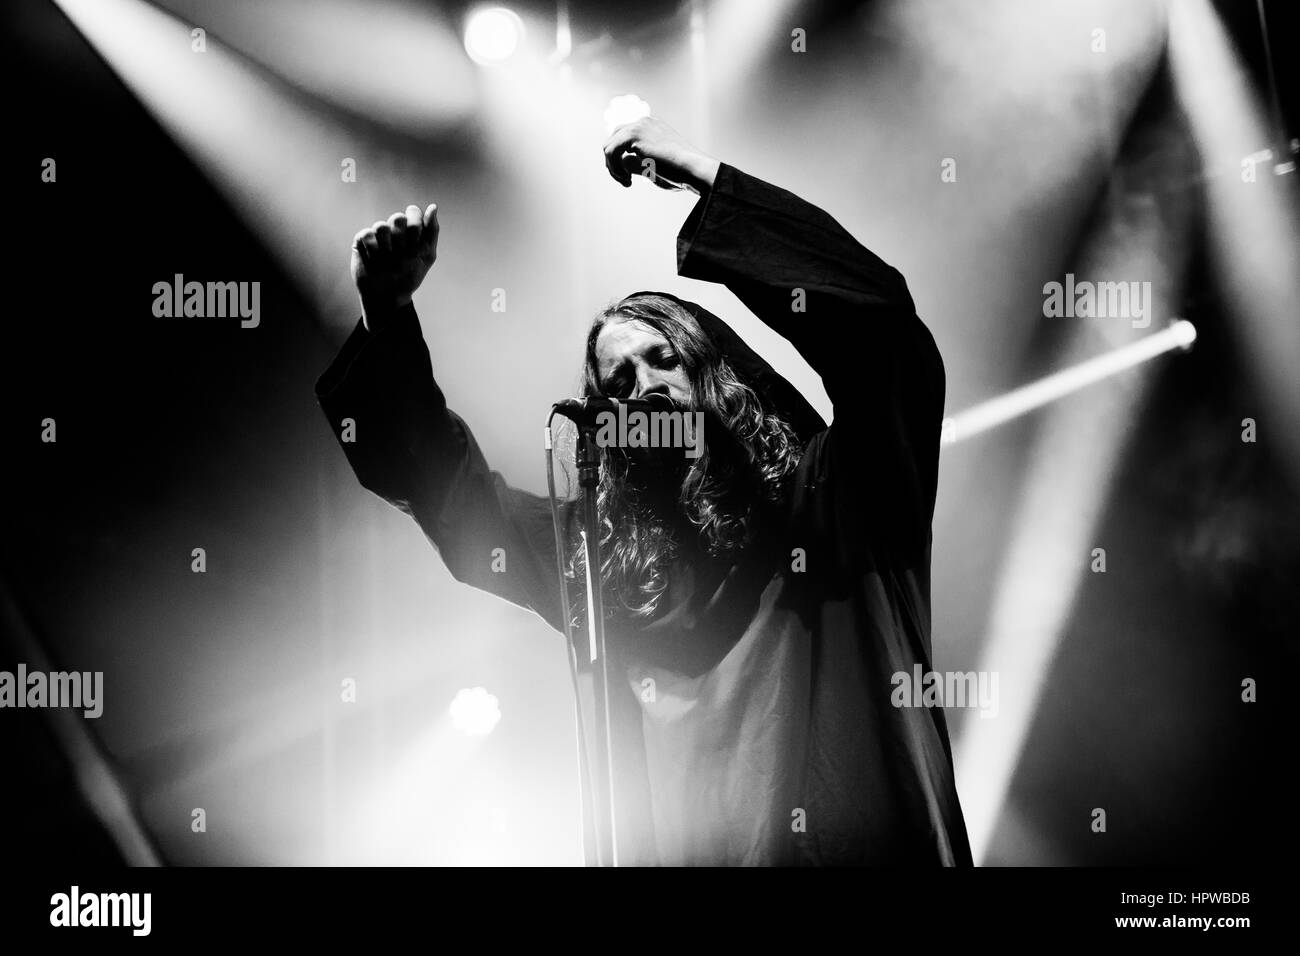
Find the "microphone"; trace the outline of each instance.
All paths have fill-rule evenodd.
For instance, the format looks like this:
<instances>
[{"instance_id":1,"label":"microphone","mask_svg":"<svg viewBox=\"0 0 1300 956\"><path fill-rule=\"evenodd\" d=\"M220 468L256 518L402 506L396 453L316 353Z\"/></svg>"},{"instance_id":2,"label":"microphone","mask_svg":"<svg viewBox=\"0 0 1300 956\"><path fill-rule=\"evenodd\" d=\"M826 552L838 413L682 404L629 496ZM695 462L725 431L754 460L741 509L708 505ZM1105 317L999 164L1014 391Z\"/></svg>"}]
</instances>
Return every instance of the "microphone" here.
<instances>
[{"instance_id":1,"label":"microphone","mask_svg":"<svg viewBox=\"0 0 1300 956\"><path fill-rule=\"evenodd\" d=\"M553 405L554 412L573 421L579 425L594 425L600 413L609 412L617 414L620 406L625 407L628 414L635 412L671 411L679 407L668 395L661 393L652 393L644 398L636 399L620 399L601 396L562 400Z\"/></svg>"}]
</instances>

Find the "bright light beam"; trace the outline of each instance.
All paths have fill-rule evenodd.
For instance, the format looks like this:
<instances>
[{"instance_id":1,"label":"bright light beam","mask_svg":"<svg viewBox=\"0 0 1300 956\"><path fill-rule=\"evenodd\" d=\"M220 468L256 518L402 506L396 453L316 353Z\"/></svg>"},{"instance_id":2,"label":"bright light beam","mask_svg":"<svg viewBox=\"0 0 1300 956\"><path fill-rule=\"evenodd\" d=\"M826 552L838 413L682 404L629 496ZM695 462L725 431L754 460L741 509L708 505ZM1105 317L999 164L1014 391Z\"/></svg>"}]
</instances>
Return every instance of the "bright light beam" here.
<instances>
[{"instance_id":1,"label":"bright light beam","mask_svg":"<svg viewBox=\"0 0 1300 956\"><path fill-rule=\"evenodd\" d=\"M792 39L791 27L797 26L797 22L786 23L795 8L794 0L723 0L707 3L697 1L690 4L688 44L682 52L705 74L695 95L708 90L722 103L737 95L741 85L752 80L754 72L761 68L764 57L789 52ZM707 59L707 46L726 50L726 55Z\"/></svg>"},{"instance_id":2,"label":"bright light beam","mask_svg":"<svg viewBox=\"0 0 1300 956\"><path fill-rule=\"evenodd\" d=\"M156 4L190 26L206 29L208 52L195 55L197 63L218 50L237 52L307 93L408 134L438 134L471 117L477 105L473 67L462 55L458 33L434 5L416 6L402 0L221 0L156 0Z\"/></svg>"},{"instance_id":3,"label":"bright light beam","mask_svg":"<svg viewBox=\"0 0 1300 956\"><path fill-rule=\"evenodd\" d=\"M1000 577L980 667L997 673L1006 693L996 725L977 720L955 747L955 760L972 851L977 862L982 863L1003 807L1003 802L1038 705L1038 699L1078 585L1080 555L1088 553L1088 538L1106 498L1105 492L1123 449L1123 433L1135 421L1141 394L1141 383L1135 390L1115 389L1097 394L1089 402L1061 405L1037 438L1008 556ZM1176 318L1167 329L1045 377L945 420L941 445L964 440L1171 351L1189 348L1197 336L1192 323Z\"/></svg>"},{"instance_id":4,"label":"bright light beam","mask_svg":"<svg viewBox=\"0 0 1300 956\"><path fill-rule=\"evenodd\" d=\"M944 420L940 445L952 444L972 437L1127 369L1173 350L1189 348L1196 339L1196 328L1187 320L1175 319L1168 328L1136 342L1050 375L998 397L977 405Z\"/></svg>"},{"instance_id":5,"label":"bright light beam","mask_svg":"<svg viewBox=\"0 0 1300 956\"><path fill-rule=\"evenodd\" d=\"M1296 366L1300 359L1300 323L1296 319L1300 290L1300 204L1297 200L1294 175L1275 176L1268 162L1257 162L1249 155L1274 138L1244 68L1209 0L1180 0L1169 5L1169 61L1176 92L1208 174L1205 189L1211 269L1227 303L1229 326L1238 332L1251 365L1250 370L1262 404L1275 423L1269 429L1295 482L1300 483L1300 390L1296 386ZM1244 408L1239 418L1251 414Z\"/></svg>"},{"instance_id":6,"label":"bright light beam","mask_svg":"<svg viewBox=\"0 0 1300 956\"><path fill-rule=\"evenodd\" d=\"M421 195L410 176L398 177L384 149L359 137L272 83L219 42L212 42L203 54L193 52L189 25L141 0L55 0L62 11L172 139L191 156L254 233L263 238L273 255L310 295L323 322L343 331L355 324L355 295L347 272L348 238L390 201L379 197ZM352 157L363 172L352 185L342 182L340 162Z\"/></svg>"},{"instance_id":7,"label":"bright light beam","mask_svg":"<svg viewBox=\"0 0 1300 956\"><path fill-rule=\"evenodd\" d=\"M1032 433L976 668L999 675L999 712L993 720L958 718L953 741L954 761L972 853L977 863L987 863L1000 820L1014 820L1016 810L1006 802L1039 708L1071 705L1043 698L1062 637L1067 633L1075 600L1098 542L1096 534L1129 441L1136 430L1153 376L1141 374L1141 367L1158 355L1192 344L1196 329L1179 320L1163 331L1130 341L1098 356L1096 343L1137 335L1130 322L1088 318L1065 328L1064 371L959 415L947 428L952 441L982 432L1034 407L1043 416ZM1159 292L1147 303L1153 315L1169 315L1178 308L1191 255L1192 216L1176 195L1156 188L1168 169L1151 159L1153 144L1177 141L1178 117L1171 109L1126 136L1110 174L1110 189L1080 252L1063 265L1071 271L1108 278L1138 275ZM1015 826L1002 837L995 852L1023 857L1024 848L1006 842L1015 839ZM1102 121L1113 115L1113 105L1099 106ZM1104 379L1110 387L1085 388ZM1053 401L1070 393L1072 401Z\"/></svg>"},{"instance_id":8,"label":"bright light beam","mask_svg":"<svg viewBox=\"0 0 1300 956\"><path fill-rule=\"evenodd\" d=\"M352 796L352 809L338 820L339 859L345 865L413 865L446 864L460 827L453 825L465 814L463 783L466 768L478 752L481 740L457 731L446 718L434 721L406 745L372 780L360 781ZM490 829L478 828L470 832L480 846L492 837Z\"/></svg>"}]
</instances>

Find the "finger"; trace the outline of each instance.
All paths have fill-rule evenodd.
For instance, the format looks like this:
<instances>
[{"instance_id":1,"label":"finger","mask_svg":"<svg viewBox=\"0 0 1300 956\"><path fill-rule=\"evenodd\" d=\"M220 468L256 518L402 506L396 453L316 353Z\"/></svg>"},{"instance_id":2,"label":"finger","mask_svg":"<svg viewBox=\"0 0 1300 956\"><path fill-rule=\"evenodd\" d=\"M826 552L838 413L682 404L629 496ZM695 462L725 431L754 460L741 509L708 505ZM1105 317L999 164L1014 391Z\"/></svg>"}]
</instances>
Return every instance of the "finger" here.
<instances>
[{"instance_id":1,"label":"finger","mask_svg":"<svg viewBox=\"0 0 1300 956\"><path fill-rule=\"evenodd\" d=\"M606 167L612 177L624 187L630 186L631 176L625 167L623 158L626 151L624 143L614 143L606 152Z\"/></svg>"},{"instance_id":2,"label":"finger","mask_svg":"<svg viewBox=\"0 0 1300 956\"><path fill-rule=\"evenodd\" d=\"M363 261L367 261L369 253L365 244L365 239L372 232L368 227L357 232L352 241L352 246L360 255Z\"/></svg>"},{"instance_id":3,"label":"finger","mask_svg":"<svg viewBox=\"0 0 1300 956\"><path fill-rule=\"evenodd\" d=\"M621 168L627 173L629 177L639 175L654 180L653 174L647 176L647 170L654 170L653 165L647 166L645 158L636 153L630 152L625 152L620 159Z\"/></svg>"},{"instance_id":4,"label":"finger","mask_svg":"<svg viewBox=\"0 0 1300 956\"><path fill-rule=\"evenodd\" d=\"M374 263L378 261L380 254L377 236L373 228L364 231L361 237L363 258L368 263Z\"/></svg>"},{"instance_id":5,"label":"finger","mask_svg":"<svg viewBox=\"0 0 1300 956\"><path fill-rule=\"evenodd\" d=\"M389 225L386 221L377 221L372 227L375 233L378 248L382 254L391 254L392 248L391 231Z\"/></svg>"},{"instance_id":6,"label":"finger","mask_svg":"<svg viewBox=\"0 0 1300 956\"><path fill-rule=\"evenodd\" d=\"M614 179L626 187L630 185L630 176L624 168L622 160L624 153L629 152L632 145L637 138L637 131L634 124L625 124L614 131L604 145L603 149L607 170Z\"/></svg>"},{"instance_id":7,"label":"finger","mask_svg":"<svg viewBox=\"0 0 1300 956\"><path fill-rule=\"evenodd\" d=\"M422 231L420 237L420 250L422 255L429 256L435 255L440 228L437 216L437 203L431 203L425 211Z\"/></svg>"},{"instance_id":8,"label":"finger","mask_svg":"<svg viewBox=\"0 0 1300 956\"><path fill-rule=\"evenodd\" d=\"M404 254L408 247L408 238L406 234L407 226L406 218L404 213L394 213L387 219L390 232L390 240L393 251L399 254Z\"/></svg>"},{"instance_id":9,"label":"finger","mask_svg":"<svg viewBox=\"0 0 1300 956\"><path fill-rule=\"evenodd\" d=\"M614 129L607 139L603 148L607 154L617 145L621 145L626 149L633 141L639 137L641 130L639 123L635 122L626 123Z\"/></svg>"},{"instance_id":10,"label":"finger","mask_svg":"<svg viewBox=\"0 0 1300 956\"><path fill-rule=\"evenodd\" d=\"M420 247L423 232L422 215L418 206L411 204L405 209L405 215L407 226L408 249L415 250Z\"/></svg>"}]
</instances>

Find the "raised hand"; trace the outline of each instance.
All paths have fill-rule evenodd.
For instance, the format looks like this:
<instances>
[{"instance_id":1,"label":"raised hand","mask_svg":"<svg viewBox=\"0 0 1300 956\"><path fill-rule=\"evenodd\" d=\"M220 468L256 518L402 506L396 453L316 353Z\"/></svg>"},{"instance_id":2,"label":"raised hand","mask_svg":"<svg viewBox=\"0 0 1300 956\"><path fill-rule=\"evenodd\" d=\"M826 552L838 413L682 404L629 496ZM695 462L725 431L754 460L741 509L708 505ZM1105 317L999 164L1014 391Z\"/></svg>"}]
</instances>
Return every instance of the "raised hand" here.
<instances>
[{"instance_id":1,"label":"raised hand","mask_svg":"<svg viewBox=\"0 0 1300 956\"><path fill-rule=\"evenodd\" d=\"M700 194L707 192L716 178L719 162L691 145L679 134L662 121L651 115L617 127L604 145L605 163L611 177L626 187L630 186L633 175L646 175L663 188L674 188L658 179L664 179L693 186Z\"/></svg>"},{"instance_id":2,"label":"raised hand","mask_svg":"<svg viewBox=\"0 0 1300 956\"><path fill-rule=\"evenodd\" d=\"M408 304L436 259L439 228L436 204L430 204L422 215L418 206L409 205L404 213L395 213L386 221L379 221L357 233L352 244L351 272L362 302L365 326L372 332L398 310Z\"/></svg>"}]
</instances>

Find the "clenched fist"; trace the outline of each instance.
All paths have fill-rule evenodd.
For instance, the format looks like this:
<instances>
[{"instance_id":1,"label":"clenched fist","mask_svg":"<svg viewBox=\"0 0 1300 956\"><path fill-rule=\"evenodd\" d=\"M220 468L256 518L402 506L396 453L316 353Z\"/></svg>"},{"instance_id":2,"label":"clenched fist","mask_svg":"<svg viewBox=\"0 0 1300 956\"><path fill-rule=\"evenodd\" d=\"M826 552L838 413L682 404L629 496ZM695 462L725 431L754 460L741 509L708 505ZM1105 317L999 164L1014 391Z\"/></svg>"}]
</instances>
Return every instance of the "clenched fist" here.
<instances>
[{"instance_id":1,"label":"clenched fist","mask_svg":"<svg viewBox=\"0 0 1300 956\"><path fill-rule=\"evenodd\" d=\"M652 116L647 116L616 128L603 147L607 171L617 181L628 188L634 175L645 175L662 188L673 188L661 179L689 185L702 194L713 186L719 167L719 161L695 148L664 122Z\"/></svg>"},{"instance_id":2,"label":"clenched fist","mask_svg":"<svg viewBox=\"0 0 1300 956\"><path fill-rule=\"evenodd\" d=\"M409 302L435 260L439 228L436 204L430 204L422 216L417 206L409 205L404 213L395 213L386 221L380 221L356 234L352 244L351 271L362 302L366 328L372 332L390 316Z\"/></svg>"}]
</instances>

